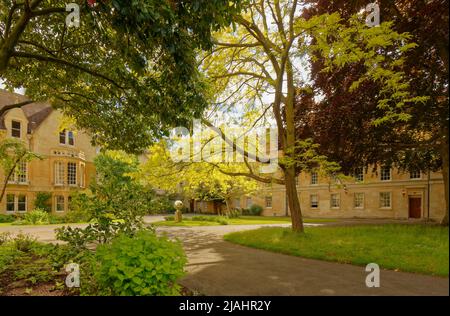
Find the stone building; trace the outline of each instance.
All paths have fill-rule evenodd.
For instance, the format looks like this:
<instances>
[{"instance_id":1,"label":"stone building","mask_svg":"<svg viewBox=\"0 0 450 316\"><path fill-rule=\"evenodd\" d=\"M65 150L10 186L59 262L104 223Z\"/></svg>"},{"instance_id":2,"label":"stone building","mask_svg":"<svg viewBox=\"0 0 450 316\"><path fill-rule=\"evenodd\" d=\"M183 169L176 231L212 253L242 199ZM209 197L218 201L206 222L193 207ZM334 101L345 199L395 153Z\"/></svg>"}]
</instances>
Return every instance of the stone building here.
<instances>
[{"instance_id":1,"label":"stone building","mask_svg":"<svg viewBox=\"0 0 450 316\"><path fill-rule=\"evenodd\" d=\"M25 145L30 150L40 155L42 159L35 159L27 163L20 163L17 168L21 170L12 177L7 185L4 197L0 204L0 213L6 214L23 213L33 210L36 196L39 192L51 193L52 212L63 214L67 212L71 193L85 189L95 174L93 161L97 151L91 144L91 138L85 132L77 130L61 130L62 114L59 110L55 110L47 103L31 103L20 108L16 108L6 111L0 118L0 140L7 138L13 138L23 141ZM0 90L0 109L11 104L27 101L25 96L20 95ZM0 170L0 181L4 182L4 176Z\"/></svg>"},{"instance_id":2,"label":"stone building","mask_svg":"<svg viewBox=\"0 0 450 316\"><path fill-rule=\"evenodd\" d=\"M379 167L373 172L366 172L361 168L354 176L354 180L341 183L331 179L319 176L317 173L303 174L297 179L297 187L303 214L307 217L330 218L379 218L402 219L426 219L439 220L443 218L445 209L444 185L442 174L433 172L425 174L420 172L401 173L391 167ZM250 197L243 197L235 201L235 207L242 207L246 208L255 203L264 207L263 215L270 216L284 216L289 215L285 190L282 185L264 185L256 196Z\"/></svg>"}]
</instances>

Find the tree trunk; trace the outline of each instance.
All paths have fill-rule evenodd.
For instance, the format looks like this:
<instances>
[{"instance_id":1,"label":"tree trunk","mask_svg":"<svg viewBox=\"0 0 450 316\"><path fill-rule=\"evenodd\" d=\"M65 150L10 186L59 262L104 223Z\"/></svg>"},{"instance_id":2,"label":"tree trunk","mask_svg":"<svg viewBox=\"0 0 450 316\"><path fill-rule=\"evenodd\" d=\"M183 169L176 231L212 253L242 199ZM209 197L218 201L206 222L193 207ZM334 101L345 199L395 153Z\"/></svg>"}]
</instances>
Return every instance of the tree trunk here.
<instances>
[{"instance_id":1,"label":"tree trunk","mask_svg":"<svg viewBox=\"0 0 450 316\"><path fill-rule=\"evenodd\" d=\"M296 186L295 172L295 168L291 168L285 171L285 178L286 184L285 184L289 207L291 215L292 225L292 229L294 232L303 233L304 231L303 215L302 214L300 202Z\"/></svg>"},{"instance_id":2,"label":"tree trunk","mask_svg":"<svg viewBox=\"0 0 450 316\"><path fill-rule=\"evenodd\" d=\"M448 129L445 129L443 137L443 142L441 146L442 166L442 172L444 181L445 209L445 213L444 217L441 221L441 225L448 226L449 224L449 152L448 133Z\"/></svg>"}]
</instances>

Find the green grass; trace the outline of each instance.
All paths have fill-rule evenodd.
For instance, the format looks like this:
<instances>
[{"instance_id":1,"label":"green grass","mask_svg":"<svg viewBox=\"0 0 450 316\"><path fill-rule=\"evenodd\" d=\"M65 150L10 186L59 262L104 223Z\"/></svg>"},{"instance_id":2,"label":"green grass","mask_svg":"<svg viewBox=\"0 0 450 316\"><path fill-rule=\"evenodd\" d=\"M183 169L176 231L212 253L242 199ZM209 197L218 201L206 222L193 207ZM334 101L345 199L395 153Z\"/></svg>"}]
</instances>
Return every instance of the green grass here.
<instances>
[{"instance_id":1,"label":"green grass","mask_svg":"<svg viewBox=\"0 0 450 316\"><path fill-rule=\"evenodd\" d=\"M274 224L290 224L291 222L290 217L274 217L252 216L242 216L239 218L226 219L229 225L251 225ZM179 226L183 227L196 226L218 226L222 225L216 222L196 221L191 220L188 218L184 218L183 222L179 223L172 221L163 221L154 223L155 226ZM336 220L326 219L307 219L304 223L316 223L333 222Z\"/></svg>"},{"instance_id":2,"label":"green grass","mask_svg":"<svg viewBox=\"0 0 450 316\"><path fill-rule=\"evenodd\" d=\"M370 263L377 263L383 269L395 270L441 276L449 276L449 232L448 228L433 226L411 225L386 225L382 226L321 227L306 228L306 233L302 235L294 233L289 229L279 228L262 228L257 230L228 234L224 238L228 241L246 246L302 257L364 266Z\"/></svg>"}]
</instances>

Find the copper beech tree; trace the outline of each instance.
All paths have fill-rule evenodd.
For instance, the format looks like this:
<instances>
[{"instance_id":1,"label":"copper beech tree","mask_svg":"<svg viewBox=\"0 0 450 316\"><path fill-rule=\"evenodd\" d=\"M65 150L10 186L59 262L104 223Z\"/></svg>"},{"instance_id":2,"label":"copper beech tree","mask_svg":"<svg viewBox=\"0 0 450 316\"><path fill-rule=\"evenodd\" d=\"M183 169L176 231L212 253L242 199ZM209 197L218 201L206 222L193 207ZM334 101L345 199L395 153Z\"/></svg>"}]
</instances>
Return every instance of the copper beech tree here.
<instances>
[{"instance_id":1,"label":"copper beech tree","mask_svg":"<svg viewBox=\"0 0 450 316\"><path fill-rule=\"evenodd\" d=\"M331 71L327 71L327 61L319 54L315 54L311 69L313 83L310 92L318 93L324 96L319 102L314 102L313 93L299 93L296 98L297 118L297 132L304 137L310 137L321 146L319 151L340 164L347 173L364 166L370 168L379 164L391 164L404 171L419 171L426 173L433 171L443 172L446 208L441 224L448 225L449 196L448 171L449 166L448 155L448 122L449 117L448 78L449 40L448 18L449 2L444 0L427 1L417 0L377 1L380 8L381 21L391 23L392 29L398 32L408 32L416 47L403 55L403 62L397 66L408 80L408 90L411 95L428 97L422 101L403 108L401 112L408 114L405 120L385 119L386 113L379 105L381 86L379 82L367 81L352 90L350 88L355 79L367 71L367 66L362 62L348 63L341 67L334 67ZM310 0L308 9L303 12L305 19L326 13L330 14L338 12L341 16L347 19L373 1L368 0L352 1ZM382 48L378 53L386 58L396 55L397 46L393 45Z\"/></svg>"}]
</instances>

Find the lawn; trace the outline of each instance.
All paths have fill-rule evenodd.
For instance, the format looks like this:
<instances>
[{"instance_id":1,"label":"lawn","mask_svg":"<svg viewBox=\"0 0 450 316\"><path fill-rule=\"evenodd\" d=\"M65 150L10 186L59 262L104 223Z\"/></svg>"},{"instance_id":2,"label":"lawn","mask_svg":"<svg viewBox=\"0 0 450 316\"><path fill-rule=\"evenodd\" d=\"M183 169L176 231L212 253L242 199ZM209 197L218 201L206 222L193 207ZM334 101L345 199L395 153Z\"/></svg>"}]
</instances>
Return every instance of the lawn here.
<instances>
[{"instance_id":1,"label":"lawn","mask_svg":"<svg viewBox=\"0 0 450 316\"><path fill-rule=\"evenodd\" d=\"M229 234L225 236L225 240L242 245L296 256L365 266L370 263L377 263L382 269L386 269L442 276L449 276L449 232L448 228L433 226L411 225L386 225L382 226L323 227L306 228L306 233L301 235L294 233L289 229L279 228L263 228L256 230Z\"/></svg>"},{"instance_id":2,"label":"lawn","mask_svg":"<svg viewBox=\"0 0 450 316\"><path fill-rule=\"evenodd\" d=\"M238 218L225 219L228 225L250 225L273 224L291 224L291 217L274 217L252 216L242 216ZM154 223L154 225L159 226L180 226L184 227L193 226L220 226L221 224L217 222L199 221L195 221L190 219L187 217L183 219L183 222L179 223L172 221L163 221ZM335 220L329 219L306 219L304 223L314 223L335 222Z\"/></svg>"}]
</instances>

